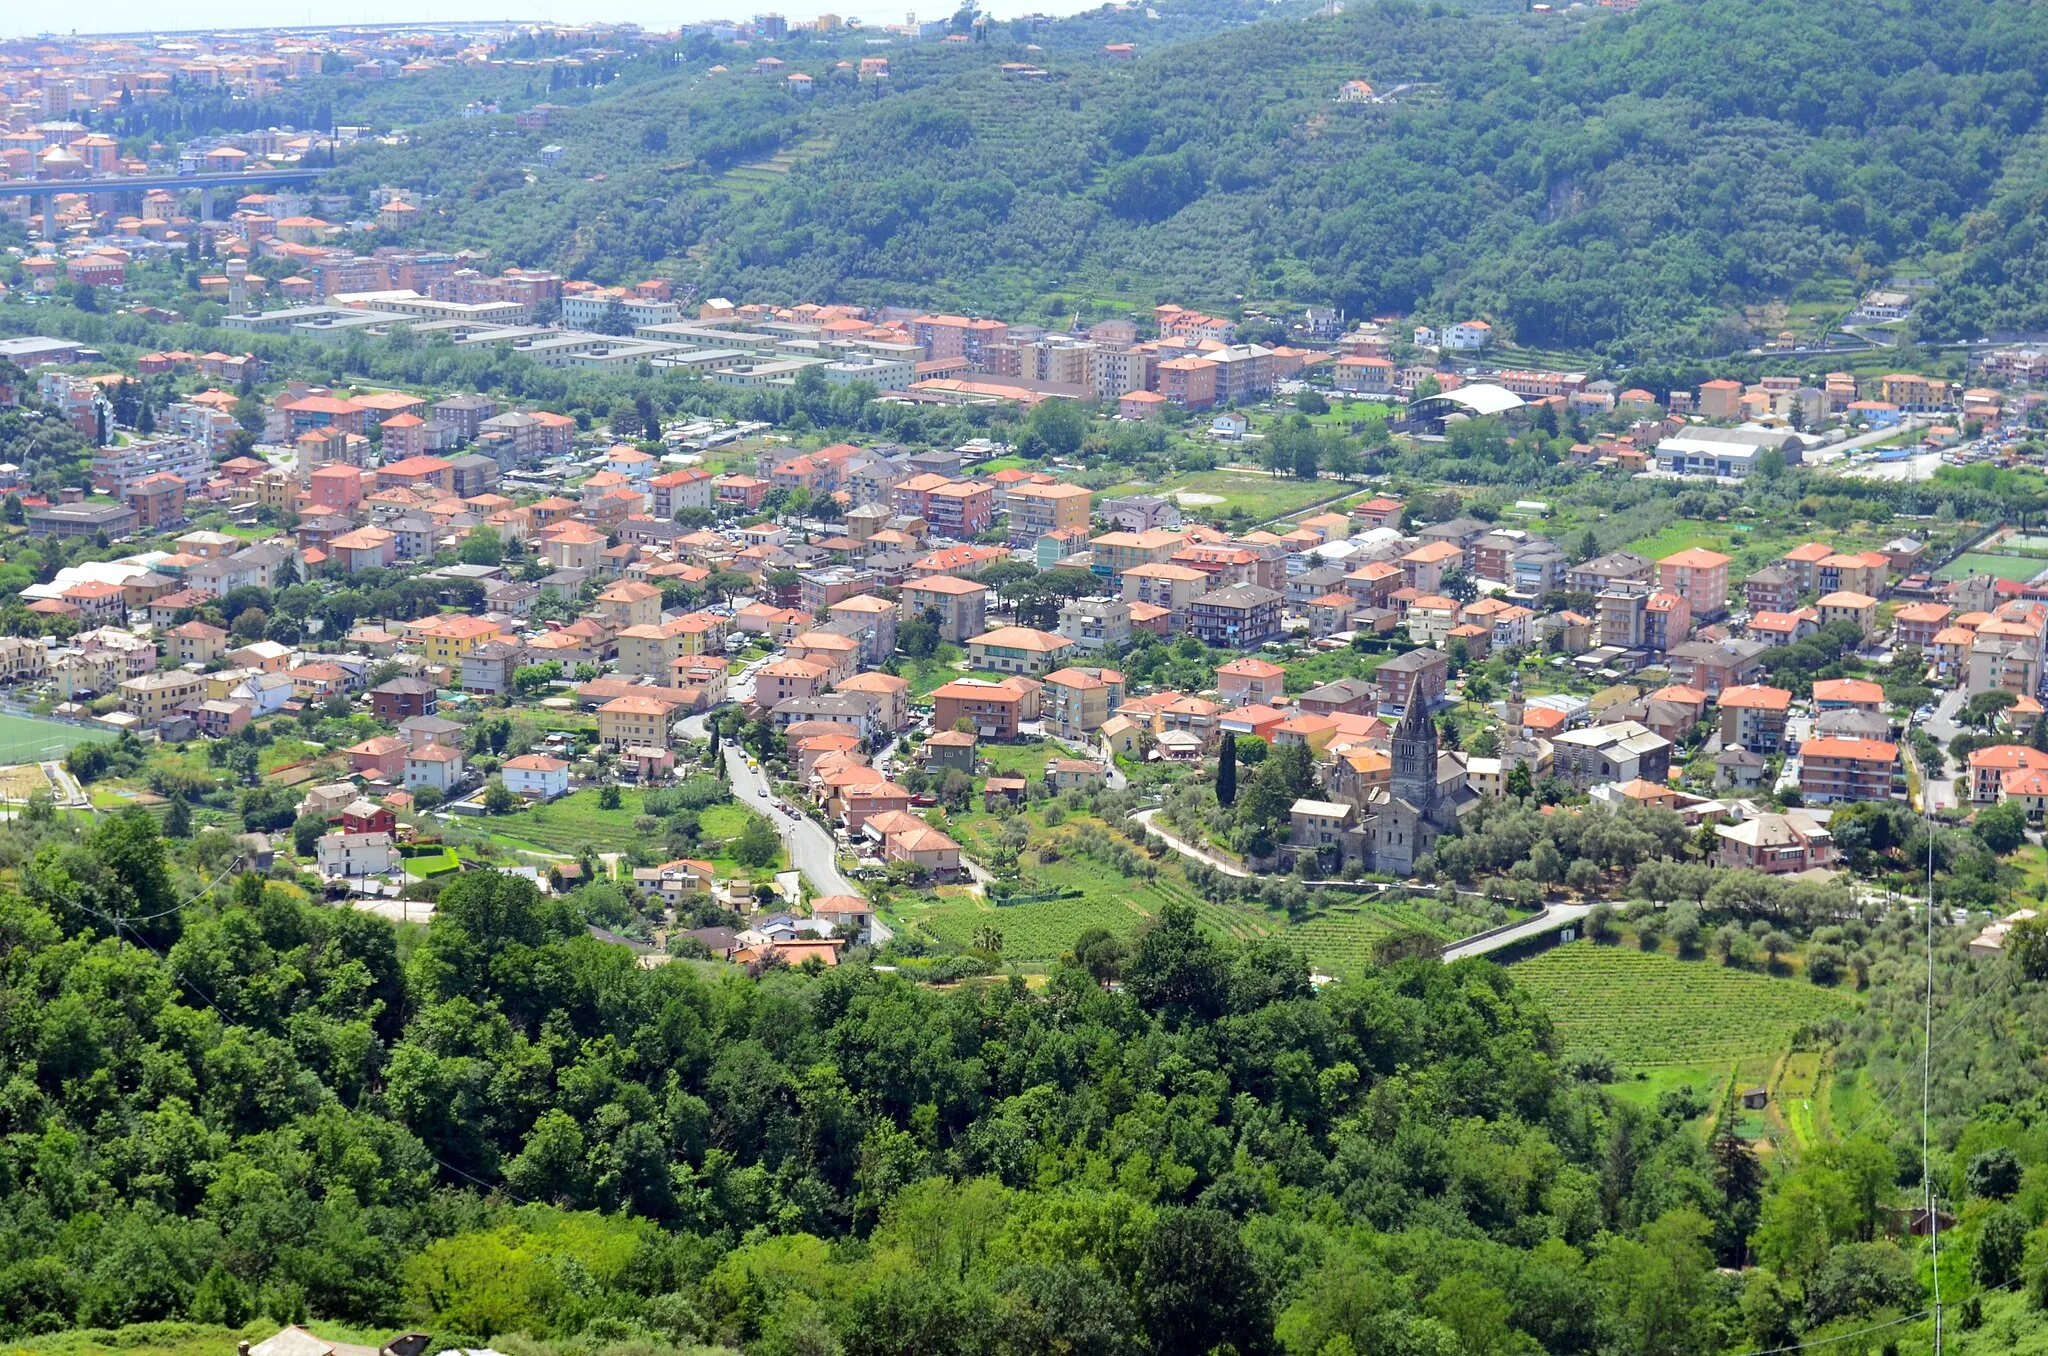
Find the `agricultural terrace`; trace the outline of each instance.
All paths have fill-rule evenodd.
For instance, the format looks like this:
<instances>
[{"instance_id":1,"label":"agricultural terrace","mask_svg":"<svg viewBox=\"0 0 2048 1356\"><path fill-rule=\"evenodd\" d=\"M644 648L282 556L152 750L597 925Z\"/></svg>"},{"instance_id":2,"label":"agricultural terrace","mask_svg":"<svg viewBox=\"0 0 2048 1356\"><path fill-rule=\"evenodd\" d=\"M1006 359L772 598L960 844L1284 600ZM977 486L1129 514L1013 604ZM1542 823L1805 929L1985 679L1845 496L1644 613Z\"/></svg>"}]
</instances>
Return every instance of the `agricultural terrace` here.
<instances>
[{"instance_id":1,"label":"agricultural terrace","mask_svg":"<svg viewBox=\"0 0 2048 1356\"><path fill-rule=\"evenodd\" d=\"M1849 1011L1857 1002L1850 994L1808 982L1623 946L1581 941L1561 945L1513 966L1514 979L1542 999L1551 1014L1566 1055L1603 1057L1625 1072L1647 1071L1669 1066L1711 1066L1751 1056L1781 1054L1801 1026Z\"/></svg>"}]
</instances>

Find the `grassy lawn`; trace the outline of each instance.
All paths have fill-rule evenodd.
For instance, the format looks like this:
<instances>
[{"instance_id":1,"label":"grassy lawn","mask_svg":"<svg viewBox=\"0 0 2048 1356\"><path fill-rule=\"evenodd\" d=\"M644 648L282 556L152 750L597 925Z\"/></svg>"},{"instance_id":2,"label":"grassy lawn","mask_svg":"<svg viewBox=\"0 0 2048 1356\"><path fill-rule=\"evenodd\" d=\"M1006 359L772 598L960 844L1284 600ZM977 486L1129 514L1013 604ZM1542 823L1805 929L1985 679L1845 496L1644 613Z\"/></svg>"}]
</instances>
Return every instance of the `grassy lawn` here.
<instances>
[{"instance_id":1,"label":"grassy lawn","mask_svg":"<svg viewBox=\"0 0 2048 1356\"><path fill-rule=\"evenodd\" d=\"M1671 1065L1638 1072L1638 1076L1610 1085L1607 1090L1619 1100L1648 1108L1654 1107L1664 1093L1690 1087L1711 1105L1717 1106L1735 1067L1733 1061L1716 1064Z\"/></svg>"},{"instance_id":2,"label":"grassy lawn","mask_svg":"<svg viewBox=\"0 0 2048 1356\"><path fill-rule=\"evenodd\" d=\"M587 845L599 853L629 850L644 840L633 824L642 813L642 792L623 787L618 810L600 809L598 790L586 787L544 806L532 806L512 814L468 822L511 849L575 856ZM753 808L730 802L709 807L699 815L705 849L721 843L728 844L743 832L749 817L760 813ZM770 868L740 867L723 848L706 856L720 876L754 877L786 867L786 852L779 853L777 864Z\"/></svg>"},{"instance_id":3,"label":"grassy lawn","mask_svg":"<svg viewBox=\"0 0 2048 1356\"><path fill-rule=\"evenodd\" d=\"M1576 942L1554 948L1513 966L1514 978L1546 1002L1567 1053L1601 1054L1626 1071L1702 1064L1782 1051L1798 1026L1848 1010L1856 1002L1850 994L1792 979L1726 967L1709 960L1682 960L1662 952L1646 953L1632 947Z\"/></svg>"},{"instance_id":4,"label":"grassy lawn","mask_svg":"<svg viewBox=\"0 0 2048 1356\"><path fill-rule=\"evenodd\" d=\"M1359 489L1355 484L1330 480L1306 481L1245 470L1217 470L1178 476L1156 484L1129 482L1098 492L1097 500L1140 494L1155 494L1175 499L1189 516L1202 517L1221 516L1241 508L1256 521L1265 521Z\"/></svg>"},{"instance_id":5,"label":"grassy lawn","mask_svg":"<svg viewBox=\"0 0 2048 1356\"><path fill-rule=\"evenodd\" d=\"M977 748L978 760L988 763L991 773L1036 781L1043 780L1047 763L1055 758L1070 756L1063 747L1050 741L1042 741L1034 743L1010 744L984 744Z\"/></svg>"},{"instance_id":6,"label":"grassy lawn","mask_svg":"<svg viewBox=\"0 0 2048 1356\"><path fill-rule=\"evenodd\" d=\"M1944 580L1960 579L1973 574L1986 574L2002 579L2023 582L2030 581L2048 567L2042 560L2022 557L1972 552L1960 556L1937 572L1936 578Z\"/></svg>"},{"instance_id":7,"label":"grassy lawn","mask_svg":"<svg viewBox=\"0 0 2048 1356\"><path fill-rule=\"evenodd\" d=\"M1391 416L1391 407L1386 403L1374 400L1349 400L1332 398L1330 402L1328 412L1322 415L1309 416L1311 423L1320 427L1331 427L1343 430L1354 424L1361 424L1376 418L1385 420Z\"/></svg>"},{"instance_id":8,"label":"grassy lawn","mask_svg":"<svg viewBox=\"0 0 2048 1356\"><path fill-rule=\"evenodd\" d=\"M258 763L261 771L267 774L287 765L294 764L317 758L329 752L324 746L287 736L275 740L260 751Z\"/></svg>"},{"instance_id":9,"label":"grassy lawn","mask_svg":"<svg viewBox=\"0 0 2048 1356\"><path fill-rule=\"evenodd\" d=\"M404 864L407 876L422 879L459 870L460 864L455 852L444 849L435 853L425 853L406 858Z\"/></svg>"},{"instance_id":10,"label":"grassy lawn","mask_svg":"<svg viewBox=\"0 0 2048 1356\"><path fill-rule=\"evenodd\" d=\"M1125 939L1171 900L1193 905L1209 930L1243 940L1278 930L1254 914L1203 903L1174 871L1165 869L1152 881L1126 879L1102 861L1069 856L1057 862L1025 867L1026 887L1078 892L1078 896L998 907L963 887L943 887L931 894L899 899L891 910L900 921L920 926L945 943L965 948L982 925L991 925L1004 936L1004 961L1034 967L1052 964L1087 929L1100 926Z\"/></svg>"},{"instance_id":11,"label":"grassy lawn","mask_svg":"<svg viewBox=\"0 0 2048 1356\"><path fill-rule=\"evenodd\" d=\"M960 647L950 643L941 643L933 656L925 659L902 658L897 661L897 674L911 685L911 694L914 699L925 697L935 688L965 674L953 666L965 659L965 651Z\"/></svg>"},{"instance_id":12,"label":"grassy lawn","mask_svg":"<svg viewBox=\"0 0 2048 1356\"><path fill-rule=\"evenodd\" d=\"M115 737L114 732L102 726L76 726L66 723L9 714L0 716L0 763L12 764L59 759L72 747L82 742L107 740Z\"/></svg>"},{"instance_id":13,"label":"grassy lawn","mask_svg":"<svg viewBox=\"0 0 2048 1356\"><path fill-rule=\"evenodd\" d=\"M730 856L730 847L745 830L750 819L761 817L758 811L735 802L712 806L701 812L699 822L704 846L719 843L725 845L707 858L719 877L761 879L774 872L788 869L787 849L778 848L777 860L769 867L743 866Z\"/></svg>"},{"instance_id":14,"label":"grassy lawn","mask_svg":"<svg viewBox=\"0 0 2048 1356\"><path fill-rule=\"evenodd\" d=\"M597 852L625 852L642 841L632 822L641 814L641 793L625 787L618 792L618 809L598 809L597 789L574 791L549 805L533 805L515 813L466 822L505 848L523 852L575 856L588 846ZM704 810L698 817L707 859L721 877L758 877L785 867L789 855L780 851L773 866L740 866L722 846L738 838L756 809L733 801Z\"/></svg>"}]
</instances>

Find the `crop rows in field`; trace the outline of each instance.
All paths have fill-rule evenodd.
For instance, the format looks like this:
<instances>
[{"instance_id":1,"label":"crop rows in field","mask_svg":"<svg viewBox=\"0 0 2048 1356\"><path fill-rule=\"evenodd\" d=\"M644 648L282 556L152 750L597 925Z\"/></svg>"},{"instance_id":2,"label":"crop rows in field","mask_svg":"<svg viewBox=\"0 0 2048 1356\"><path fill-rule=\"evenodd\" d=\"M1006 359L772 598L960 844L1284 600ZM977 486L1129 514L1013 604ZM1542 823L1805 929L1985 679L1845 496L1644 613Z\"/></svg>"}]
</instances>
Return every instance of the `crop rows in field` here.
<instances>
[{"instance_id":1,"label":"crop rows in field","mask_svg":"<svg viewBox=\"0 0 2048 1356\"><path fill-rule=\"evenodd\" d=\"M971 946L974 933L984 924L995 927L1004 937L1003 959L1030 963L1055 961L1088 928L1100 926L1127 938L1142 919L1140 915L1113 902L1084 899L1059 899L999 908L987 907L970 895L945 901L917 918L925 928L944 942L963 948Z\"/></svg>"},{"instance_id":2,"label":"crop rows in field","mask_svg":"<svg viewBox=\"0 0 2048 1356\"><path fill-rule=\"evenodd\" d=\"M1359 970L1372 962L1373 947L1379 939L1396 930L1415 929L1441 937L1447 935L1442 927L1408 906L1362 901L1336 905L1317 915L1287 927L1286 940L1304 950L1318 970L1336 973Z\"/></svg>"},{"instance_id":3,"label":"crop rows in field","mask_svg":"<svg viewBox=\"0 0 2048 1356\"><path fill-rule=\"evenodd\" d=\"M1692 960L1581 941L1557 947L1513 966L1514 980L1544 1002L1567 1052L1605 1055L1619 1066L1636 1069L1675 1064L1694 1064L1782 1050L1797 1026L1844 1012L1855 1001L1845 994L1797 979L1779 979L1702 960Z\"/></svg>"}]
</instances>

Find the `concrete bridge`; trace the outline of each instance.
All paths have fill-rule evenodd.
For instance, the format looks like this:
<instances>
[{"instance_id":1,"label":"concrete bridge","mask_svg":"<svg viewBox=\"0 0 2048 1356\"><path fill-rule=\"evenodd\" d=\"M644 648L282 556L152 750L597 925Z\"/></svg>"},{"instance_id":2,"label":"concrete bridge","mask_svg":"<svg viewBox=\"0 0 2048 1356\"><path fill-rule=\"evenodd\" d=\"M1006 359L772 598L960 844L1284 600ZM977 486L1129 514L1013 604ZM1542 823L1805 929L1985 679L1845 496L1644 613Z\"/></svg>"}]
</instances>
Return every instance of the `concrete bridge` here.
<instances>
[{"instance_id":1,"label":"concrete bridge","mask_svg":"<svg viewBox=\"0 0 2048 1356\"><path fill-rule=\"evenodd\" d=\"M214 191L218 188L311 181L329 173L328 169L291 168L265 170L167 175L148 175L105 178L0 181L0 197L22 198L42 202L43 238L47 241L55 240L54 203L57 196L142 192L156 189L181 190L199 189L202 221L214 220Z\"/></svg>"}]
</instances>

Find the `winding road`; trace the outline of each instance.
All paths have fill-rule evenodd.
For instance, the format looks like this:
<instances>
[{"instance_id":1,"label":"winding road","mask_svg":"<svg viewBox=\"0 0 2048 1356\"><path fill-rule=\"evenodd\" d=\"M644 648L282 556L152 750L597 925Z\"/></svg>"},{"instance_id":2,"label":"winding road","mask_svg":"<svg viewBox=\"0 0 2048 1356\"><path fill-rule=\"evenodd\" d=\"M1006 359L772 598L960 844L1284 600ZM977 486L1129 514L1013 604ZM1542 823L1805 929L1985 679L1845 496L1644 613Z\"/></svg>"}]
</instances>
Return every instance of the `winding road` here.
<instances>
[{"instance_id":1,"label":"winding road","mask_svg":"<svg viewBox=\"0 0 2048 1356\"><path fill-rule=\"evenodd\" d=\"M1533 916L1516 923L1485 931L1447 944L1440 956L1444 962L1485 955L1518 942L1559 930L1582 919L1592 911L1591 903L1552 903ZM1158 812L1155 807L1135 812L1131 819L1145 831L1157 836L1180 855L1209 866L1226 875L1240 879L1251 878L1256 874L1193 844L1152 822ZM1372 887L1382 892L1393 887L1378 883ZM1459 891L1477 897L1479 892Z\"/></svg>"}]
</instances>

